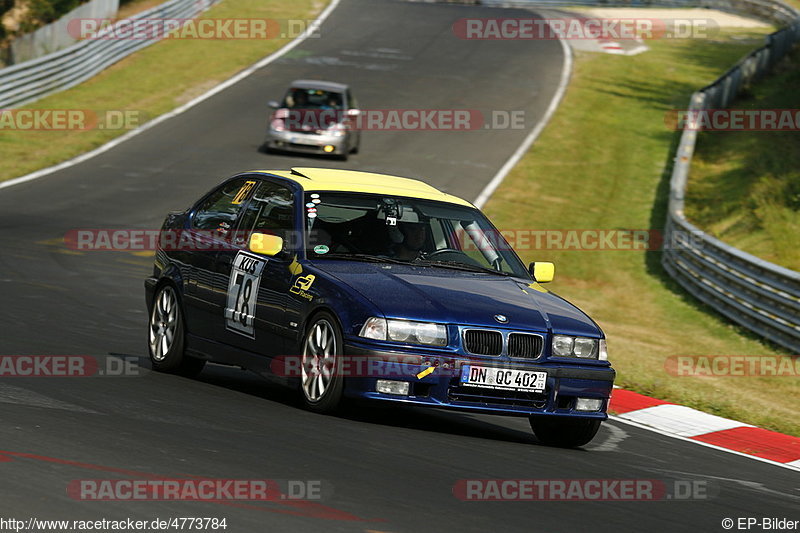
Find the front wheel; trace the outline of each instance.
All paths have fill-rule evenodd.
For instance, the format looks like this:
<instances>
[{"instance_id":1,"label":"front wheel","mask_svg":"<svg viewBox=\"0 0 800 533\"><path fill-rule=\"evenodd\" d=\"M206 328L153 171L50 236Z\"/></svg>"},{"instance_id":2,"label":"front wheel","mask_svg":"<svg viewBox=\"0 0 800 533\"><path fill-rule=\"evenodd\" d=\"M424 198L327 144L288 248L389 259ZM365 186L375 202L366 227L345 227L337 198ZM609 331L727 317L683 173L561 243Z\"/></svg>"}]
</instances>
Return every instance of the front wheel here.
<instances>
[{"instance_id":1,"label":"front wheel","mask_svg":"<svg viewBox=\"0 0 800 533\"><path fill-rule=\"evenodd\" d=\"M341 402L343 394L343 378L341 374L341 360L343 337L335 319L330 313L322 312L314 317L306 331L302 349L302 356L301 387L305 404L307 408L315 412L328 413L335 411Z\"/></svg>"},{"instance_id":2,"label":"front wheel","mask_svg":"<svg viewBox=\"0 0 800 533\"><path fill-rule=\"evenodd\" d=\"M154 371L168 372L191 376L198 374L205 365L205 360L188 357L184 349L185 344L182 308L175 290L171 285L164 285L156 292L150 317L148 340L150 358Z\"/></svg>"},{"instance_id":3,"label":"front wheel","mask_svg":"<svg viewBox=\"0 0 800 533\"><path fill-rule=\"evenodd\" d=\"M539 441L545 445L569 448L585 445L593 439L600 427L601 421L596 419L580 419L543 416L532 416L529 420L534 433Z\"/></svg>"}]
</instances>

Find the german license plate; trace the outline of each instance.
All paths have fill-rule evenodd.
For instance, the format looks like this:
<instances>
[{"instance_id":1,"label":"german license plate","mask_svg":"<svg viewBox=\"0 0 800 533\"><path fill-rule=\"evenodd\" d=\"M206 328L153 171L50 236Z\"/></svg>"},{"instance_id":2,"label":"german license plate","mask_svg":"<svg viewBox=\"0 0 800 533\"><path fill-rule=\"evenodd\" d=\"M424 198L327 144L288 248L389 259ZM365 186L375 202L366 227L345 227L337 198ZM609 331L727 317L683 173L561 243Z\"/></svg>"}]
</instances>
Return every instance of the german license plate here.
<instances>
[{"instance_id":1,"label":"german license plate","mask_svg":"<svg viewBox=\"0 0 800 533\"><path fill-rule=\"evenodd\" d=\"M464 365L462 369L460 379L461 385L480 387L484 388L539 392L544 391L548 373L515 369L507 369L469 365Z\"/></svg>"}]
</instances>

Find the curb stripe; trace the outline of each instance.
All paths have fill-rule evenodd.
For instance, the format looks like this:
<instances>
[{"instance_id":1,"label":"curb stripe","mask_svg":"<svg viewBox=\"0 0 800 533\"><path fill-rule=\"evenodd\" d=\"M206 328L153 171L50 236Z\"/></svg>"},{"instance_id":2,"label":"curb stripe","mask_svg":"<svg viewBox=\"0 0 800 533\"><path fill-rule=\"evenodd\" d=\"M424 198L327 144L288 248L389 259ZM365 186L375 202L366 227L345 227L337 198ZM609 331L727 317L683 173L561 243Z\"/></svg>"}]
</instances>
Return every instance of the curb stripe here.
<instances>
[{"instance_id":1,"label":"curb stripe","mask_svg":"<svg viewBox=\"0 0 800 533\"><path fill-rule=\"evenodd\" d=\"M695 436L693 439L738 451L782 463L800 462L800 438L795 437L756 427L741 427Z\"/></svg>"},{"instance_id":2,"label":"curb stripe","mask_svg":"<svg viewBox=\"0 0 800 533\"><path fill-rule=\"evenodd\" d=\"M657 432L755 459L786 467L800 469L800 438L746 424L615 387L610 400L608 410L613 419Z\"/></svg>"},{"instance_id":3,"label":"curb stripe","mask_svg":"<svg viewBox=\"0 0 800 533\"><path fill-rule=\"evenodd\" d=\"M614 389L610 401L609 410L614 413L619 415L632 411L670 403L665 401L653 398L640 394L622 389Z\"/></svg>"}]
</instances>

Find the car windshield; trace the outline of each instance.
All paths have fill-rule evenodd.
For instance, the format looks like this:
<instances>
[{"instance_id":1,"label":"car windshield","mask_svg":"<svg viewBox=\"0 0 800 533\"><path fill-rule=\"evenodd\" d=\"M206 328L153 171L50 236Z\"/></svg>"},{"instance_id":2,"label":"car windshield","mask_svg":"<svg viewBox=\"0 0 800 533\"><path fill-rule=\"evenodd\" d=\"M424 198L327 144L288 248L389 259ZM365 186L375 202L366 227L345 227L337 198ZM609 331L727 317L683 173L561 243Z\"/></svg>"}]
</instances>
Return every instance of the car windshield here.
<instances>
[{"instance_id":1,"label":"car windshield","mask_svg":"<svg viewBox=\"0 0 800 533\"><path fill-rule=\"evenodd\" d=\"M401 263L512 276L530 279L527 269L505 240L480 211L471 207L441 202L402 197L354 193L330 192L308 192L305 197L306 211L306 256L315 259L348 259L362 261Z\"/></svg>"},{"instance_id":2,"label":"car windshield","mask_svg":"<svg viewBox=\"0 0 800 533\"><path fill-rule=\"evenodd\" d=\"M342 93L319 89L305 88L290 88L283 101L282 107L292 109L343 109L344 99Z\"/></svg>"}]
</instances>

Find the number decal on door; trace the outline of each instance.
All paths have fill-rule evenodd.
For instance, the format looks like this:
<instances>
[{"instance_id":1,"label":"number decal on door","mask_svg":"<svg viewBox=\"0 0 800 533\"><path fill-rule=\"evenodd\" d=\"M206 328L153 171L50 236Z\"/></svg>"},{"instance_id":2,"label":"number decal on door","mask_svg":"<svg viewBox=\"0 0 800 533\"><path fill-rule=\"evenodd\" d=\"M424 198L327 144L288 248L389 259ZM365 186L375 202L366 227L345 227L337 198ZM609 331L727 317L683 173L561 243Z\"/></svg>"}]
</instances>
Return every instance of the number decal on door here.
<instances>
[{"instance_id":1,"label":"number decal on door","mask_svg":"<svg viewBox=\"0 0 800 533\"><path fill-rule=\"evenodd\" d=\"M262 272L266 263L264 259L244 252L239 252L234 260L231 272L227 295L227 300L224 314L226 323L226 328L237 333L253 338L255 337L254 326L255 313L257 308L258 294Z\"/></svg>"}]
</instances>

